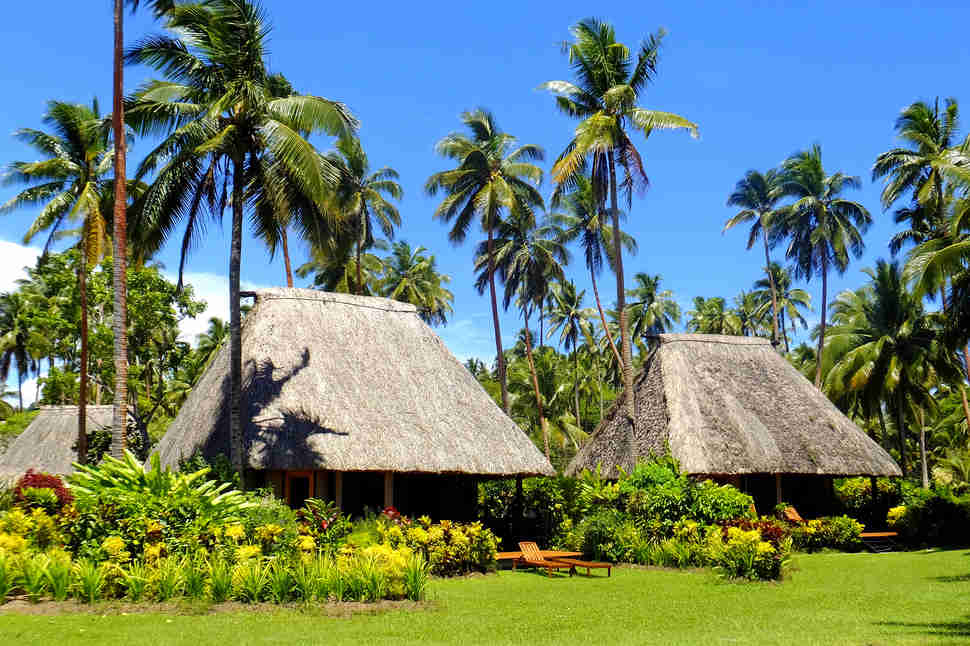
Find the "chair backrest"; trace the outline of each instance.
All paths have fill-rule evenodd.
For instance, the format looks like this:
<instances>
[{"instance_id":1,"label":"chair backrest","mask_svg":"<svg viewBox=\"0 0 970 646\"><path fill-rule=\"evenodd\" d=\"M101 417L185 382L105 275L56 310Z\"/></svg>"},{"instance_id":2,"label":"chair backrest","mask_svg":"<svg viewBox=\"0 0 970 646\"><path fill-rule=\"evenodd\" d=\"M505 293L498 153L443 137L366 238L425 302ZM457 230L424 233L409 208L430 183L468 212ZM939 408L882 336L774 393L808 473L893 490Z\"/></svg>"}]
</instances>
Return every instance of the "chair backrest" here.
<instances>
[{"instance_id":1,"label":"chair backrest","mask_svg":"<svg viewBox=\"0 0 970 646\"><path fill-rule=\"evenodd\" d=\"M791 523L796 524L803 524L806 522L804 520L793 506L786 507L782 512L784 519Z\"/></svg>"},{"instance_id":2,"label":"chair backrest","mask_svg":"<svg viewBox=\"0 0 970 646\"><path fill-rule=\"evenodd\" d=\"M519 543L519 547L522 552L524 557L531 560L542 560L543 558L539 549L535 542L524 541Z\"/></svg>"}]
</instances>

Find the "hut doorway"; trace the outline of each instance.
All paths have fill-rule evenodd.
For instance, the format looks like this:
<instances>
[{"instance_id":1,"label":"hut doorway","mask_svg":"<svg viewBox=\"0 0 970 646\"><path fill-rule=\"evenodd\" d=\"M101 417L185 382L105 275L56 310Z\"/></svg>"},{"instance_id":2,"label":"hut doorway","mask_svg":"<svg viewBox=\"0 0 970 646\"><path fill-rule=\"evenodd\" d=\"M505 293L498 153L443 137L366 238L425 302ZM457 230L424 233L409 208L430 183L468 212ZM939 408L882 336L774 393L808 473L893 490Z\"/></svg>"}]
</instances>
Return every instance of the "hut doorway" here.
<instances>
[{"instance_id":1,"label":"hut doorway","mask_svg":"<svg viewBox=\"0 0 970 646\"><path fill-rule=\"evenodd\" d=\"M313 480L313 473L309 471L287 471L285 477L285 483L284 498L292 509L299 509L303 507L306 500L311 496Z\"/></svg>"}]
</instances>

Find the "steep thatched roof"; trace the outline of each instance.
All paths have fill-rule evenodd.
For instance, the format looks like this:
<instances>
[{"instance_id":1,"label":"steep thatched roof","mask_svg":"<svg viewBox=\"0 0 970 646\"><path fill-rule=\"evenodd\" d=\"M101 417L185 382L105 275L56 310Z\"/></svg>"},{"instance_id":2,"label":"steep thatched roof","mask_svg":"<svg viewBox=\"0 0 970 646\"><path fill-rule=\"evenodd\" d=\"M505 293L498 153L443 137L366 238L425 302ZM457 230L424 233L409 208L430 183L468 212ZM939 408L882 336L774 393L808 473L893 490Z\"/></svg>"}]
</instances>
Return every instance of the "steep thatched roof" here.
<instances>
[{"instance_id":1,"label":"steep thatched roof","mask_svg":"<svg viewBox=\"0 0 970 646\"><path fill-rule=\"evenodd\" d=\"M75 447L78 429L78 406L41 406L38 414L23 432L12 442L0 459L0 479L7 480L21 475L28 469L60 475L73 473L72 464L77 458ZM111 430L113 407L109 405L89 405L86 408L88 434L98 430Z\"/></svg>"},{"instance_id":2,"label":"steep thatched roof","mask_svg":"<svg viewBox=\"0 0 970 646\"><path fill-rule=\"evenodd\" d=\"M659 345L635 380L638 428L632 444L636 458L664 453L666 445L687 473L718 475L759 473L900 476L900 469L890 456L851 421L763 339L717 335L673 334L659 336ZM601 463L604 476L617 477L616 464L627 468L632 465L628 422L621 410L622 397L570 464L566 472L574 474Z\"/></svg>"},{"instance_id":3,"label":"steep thatched roof","mask_svg":"<svg viewBox=\"0 0 970 646\"><path fill-rule=\"evenodd\" d=\"M243 387L242 416L250 469L263 469L463 473L500 476L552 474L552 467L520 429L499 408L410 305L386 299L327 293L313 290L276 288L258 291L255 308L245 318L242 333ZM228 453L229 401L229 344L215 357L157 447L163 464L173 465L199 451L208 456Z\"/></svg>"}]
</instances>

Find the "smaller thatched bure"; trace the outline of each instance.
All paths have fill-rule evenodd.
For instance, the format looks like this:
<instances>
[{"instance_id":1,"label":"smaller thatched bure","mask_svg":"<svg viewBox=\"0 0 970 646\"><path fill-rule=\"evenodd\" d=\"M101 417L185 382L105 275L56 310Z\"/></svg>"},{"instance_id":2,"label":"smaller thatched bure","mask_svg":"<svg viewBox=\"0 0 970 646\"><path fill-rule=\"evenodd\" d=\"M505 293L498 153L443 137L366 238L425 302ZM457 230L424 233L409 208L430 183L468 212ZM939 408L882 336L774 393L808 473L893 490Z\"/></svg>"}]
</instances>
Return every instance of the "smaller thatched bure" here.
<instances>
[{"instance_id":1,"label":"smaller thatched bure","mask_svg":"<svg viewBox=\"0 0 970 646\"><path fill-rule=\"evenodd\" d=\"M368 472L419 474L465 474L490 477L551 474L555 471L518 426L500 410L475 379L419 317L414 306L382 298L361 297L302 289L277 288L257 291L255 305L244 320L242 332L243 379L241 416L246 449L244 466L253 471ZM198 452L210 459L229 452L229 344L219 351L156 448L163 464L173 466Z\"/></svg>"},{"instance_id":2,"label":"smaller thatched bure","mask_svg":"<svg viewBox=\"0 0 970 646\"><path fill-rule=\"evenodd\" d=\"M673 334L659 336L659 343L635 381L637 430L630 443L630 424L622 409L622 396L569 466L566 473L574 474L601 466L604 477L618 477L617 464L627 470L637 460L670 451L687 474L722 476L761 474L847 476L901 476L901 471L891 456L834 406L829 399L782 357L766 339L717 335Z\"/></svg>"},{"instance_id":3,"label":"smaller thatched bure","mask_svg":"<svg viewBox=\"0 0 970 646\"><path fill-rule=\"evenodd\" d=\"M77 460L76 444L78 435L78 406L69 405L65 406L41 406L38 414L28 426L10 445L7 450L0 458L0 479L7 480L19 477L29 469L59 475L74 473L72 463ZM110 405L90 405L86 406L87 434L102 430L111 431L114 408Z\"/></svg>"}]
</instances>

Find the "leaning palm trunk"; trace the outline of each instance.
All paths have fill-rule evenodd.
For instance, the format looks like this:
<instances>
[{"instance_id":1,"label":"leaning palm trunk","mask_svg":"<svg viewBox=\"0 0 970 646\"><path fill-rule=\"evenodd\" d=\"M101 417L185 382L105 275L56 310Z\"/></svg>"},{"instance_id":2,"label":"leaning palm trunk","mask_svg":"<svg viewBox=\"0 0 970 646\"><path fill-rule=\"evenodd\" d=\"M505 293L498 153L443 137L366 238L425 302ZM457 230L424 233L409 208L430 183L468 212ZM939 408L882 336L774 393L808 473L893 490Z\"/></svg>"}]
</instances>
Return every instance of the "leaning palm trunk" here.
<instances>
[{"instance_id":1,"label":"leaning palm trunk","mask_svg":"<svg viewBox=\"0 0 970 646\"><path fill-rule=\"evenodd\" d=\"M627 313L625 303L625 294L624 275L617 194L615 162L612 155L608 156L609 169L611 212L613 231L613 241L615 257L617 302L621 343L622 360L620 366L622 373L624 392L624 410L630 426L627 451L631 462L629 466L633 468L634 454L634 436L636 428L636 414L633 384L632 350L629 335Z\"/></svg>"},{"instance_id":2,"label":"leaning palm trunk","mask_svg":"<svg viewBox=\"0 0 970 646\"><path fill-rule=\"evenodd\" d=\"M244 486L244 444L241 423L241 381L242 375L241 358L240 276L243 209L243 189L242 184L244 173L242 160L237 159L233 161L232 214L231 244L229 265L230 299L230 450L231 462L239 477L240 486Z\"/></svg>"},{"instance_id":3,"label":"leaning palm trunk","mask_svg":"<svg viewBox=\"0 0 970 646\"><path fill-rule=\"evenodd\" d=\"M590 272L593 292L602 326L610 347L618 366L622 366L622 361L618 350L617 349L612 335L607 324L599 295L597 283L594 271L590 267Z\"/></svg>"},{"instance_id":4,"label":"leaning palm trunk","mask_svg":"<svg viewBox=\"0 0 970 646\"><path fill-rule=\"evenodd\" d=\"M772 334L772 343L777 347L779 343L779 314L775 281L772 273L767 235L767 230L763 221L762 226L762 237L764 242L764 246L766 263L766 271L768 275L771 293L773 315L772 320L773 329ZM787 342L786 344L786 352L787 350Z\"/></svg>"},{"instance_id":5,"label":"leaning palm trunk","mask_svg":"<svg viewBox=\"0 0 970 646\"><path fill-rule=\"evenodd\" d=\"M286 226L282 226L281 229L281 239L285 270L287 285L288 288L293 288L294 285L292 269L288 246L288 238Z\"/></svg>"},{"instance_id":6,"label":"leaning palm trunk","mask_svg":"<svg viewBox=\"0 0 970 646\"><path fill-rule=\"evenodd\" d=\"M509 403L504 355L502 345L494 276L493 233L493 227L489 226L487 234L488 274L493 321L493 325L497 356L497 368L500 386L503 411L509 415Z\"/></svg>"},{"instance_id":7,"label":"leaning palm trunk","mask_svg":"<svg viewBox=\"0 0 970 646\"><path fill-rule=\"evenodd\" d=\"M822 272L822 293L821 314L820 331L816 357L816 369L815 384L816 388L820 388L822 379L822 368L823 358L822 354L824 345L826 326L827 304L827 258L823 255L821 264Z\"/></svg>"},{"instance_id":8,"label":"leaning palm trunk","mask_svg":"<svg viewBox=\"0 0 970 646\"><path fill-rule=\"evenodd\" d=\"M113 310L114 361L115 373L111 443L111 455L116 458L122 458L126 447L128 362L127 358L126 293L127 228L126 223L126 143L124 129L123 84L123 0L114 0L114 66L112 119L114 146L114 220L113 281L114 297Z\"/></svg>"},{"instance_id":9,"label":"leaning palm trunk","mask_svg":"<svg viewBox=\"0 0 970 646\"><path fill-rule=\"evenodd\" d=\"M87 368L88 356L88 310L86 276L87 267L86 250L82 246L80 256L78 274L78 280L80 300L80 344L81 342L78 405L78 427L77 448L78 464L87 464L86 410L86 405L88 386L88 372Z\"/></svg>"},{"instance_id":10,"label":"leaning palm trunk","mask_svg":"<svg viewBox=\"0 0 970 646\"><path fill-rule=\"evenodd\" d=\"M529 321L527 312L523 311L525 323L525 339L527 355L530 368L532 382L537 405L537 410L540 422L540 426L543 438L545 456L548 461L550 457L549 432L543 409L541 395L538 383L538 379L533 357L529 329Z\"/></svg>"}]
</instances>

